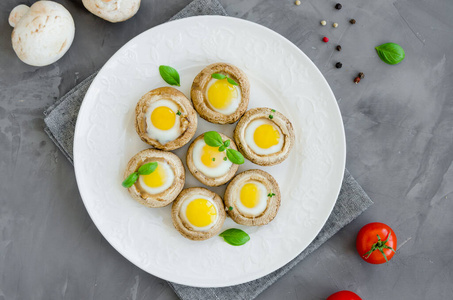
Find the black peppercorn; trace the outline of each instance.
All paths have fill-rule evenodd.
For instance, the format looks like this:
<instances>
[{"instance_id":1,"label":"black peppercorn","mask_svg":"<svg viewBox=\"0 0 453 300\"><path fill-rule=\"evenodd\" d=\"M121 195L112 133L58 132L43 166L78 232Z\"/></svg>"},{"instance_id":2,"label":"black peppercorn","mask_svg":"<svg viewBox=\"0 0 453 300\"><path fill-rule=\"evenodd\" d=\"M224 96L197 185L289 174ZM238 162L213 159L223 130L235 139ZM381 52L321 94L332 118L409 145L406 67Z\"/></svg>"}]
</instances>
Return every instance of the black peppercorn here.
<instances>
[{"instance_id":1,"label":"black peppercorn","mask_svg":"<svg viewBox=\"0 0 453 300\"><path fill-rule=\"evenodd\" d=\"M342 63L341 62L337 62L335 66L335 67L339 69L340 68L342 67Z\"/></svg>"},{"instance_id":2,"label":"black peppercorn","mask_svg":"<svg viewBox=\"0 0 453 300\"><path fill-rule=\"evenodd\" d=\"M364 73L362 72L361 71L358 75L359 78L362 79L364 78Z\"/></svg>"},{"instance_id":3,"label":"black peppercorn","mask_svg":"<svg viewBox=\"0 0 453 300\"><path fill-rule=\"evenodd\" d=\"M336 48L337 51L341 51L341 49L342 49L340 45L337 45Z\"/></svg>"},{"instance_id":4,"label":"black peppercorn","mask_svg":"<svg viewBox=\"0 0 453 300\"><path fill-rule=\"evenodd\" d=\"M350 19L350 21L348 21L352 24L355 24L356 22L356 20L354 19Z\"/></svg>"},{"instance_id":5,"label":"black peppercorn","mask_svg":"<svg viewBox=\"0 0 453 300\"><path fill-rule=\"evenodd\" d=\"M342 8L342 5L339 3L338 2L335 6L336 9L339 10Z\"/></svg>"}]
</instances>

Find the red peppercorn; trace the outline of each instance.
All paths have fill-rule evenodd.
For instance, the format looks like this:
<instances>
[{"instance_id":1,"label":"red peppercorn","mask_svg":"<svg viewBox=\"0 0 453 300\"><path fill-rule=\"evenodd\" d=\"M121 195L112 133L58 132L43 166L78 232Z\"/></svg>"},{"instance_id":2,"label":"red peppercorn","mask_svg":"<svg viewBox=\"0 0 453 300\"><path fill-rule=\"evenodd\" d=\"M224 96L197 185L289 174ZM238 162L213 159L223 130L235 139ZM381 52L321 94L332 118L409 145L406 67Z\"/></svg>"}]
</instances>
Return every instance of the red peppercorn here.
<instances>
[{"instance_id":1,"label":"red peppercorn","mask_svg":"<svg viewBox=\"0 0 453 300\"><path fill-rule=\"evenodd\" d=\"M359 83L361 79L359 78L361 77L357 77L354 79L354 83L357 84Z\"/></svg>"},{"instance_id":2,"label":"red peppercorn","mask_svg":"<svg viewBox=\"0 0 453 300\"><path fill-rule=\"evenodd\" d=\"M330 40L326 37L323 37L322 41L326 43Z\"/></svg>"}]
</instances>

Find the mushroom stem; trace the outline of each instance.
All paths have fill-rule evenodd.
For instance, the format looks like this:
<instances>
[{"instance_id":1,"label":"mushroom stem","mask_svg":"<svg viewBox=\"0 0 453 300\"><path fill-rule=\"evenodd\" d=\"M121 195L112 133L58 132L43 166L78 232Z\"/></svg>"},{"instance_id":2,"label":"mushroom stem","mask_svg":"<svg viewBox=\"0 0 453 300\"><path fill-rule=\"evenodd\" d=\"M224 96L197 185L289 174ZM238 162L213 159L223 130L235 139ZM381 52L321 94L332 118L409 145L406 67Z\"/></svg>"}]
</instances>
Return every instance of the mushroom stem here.
<instances>
[{"instance_id":1,"label":"mushroom stem","mask_svg":"<svg viewBox=\"0 0 453 300\"><path fill-rule=\"evenodd\" d=\"M24 15L28 12L29 8L27 5L21 4L17 6L11 11L11 12L8 19L10 26L15 27L16 25Z\"/></svg>"}]
</instances>

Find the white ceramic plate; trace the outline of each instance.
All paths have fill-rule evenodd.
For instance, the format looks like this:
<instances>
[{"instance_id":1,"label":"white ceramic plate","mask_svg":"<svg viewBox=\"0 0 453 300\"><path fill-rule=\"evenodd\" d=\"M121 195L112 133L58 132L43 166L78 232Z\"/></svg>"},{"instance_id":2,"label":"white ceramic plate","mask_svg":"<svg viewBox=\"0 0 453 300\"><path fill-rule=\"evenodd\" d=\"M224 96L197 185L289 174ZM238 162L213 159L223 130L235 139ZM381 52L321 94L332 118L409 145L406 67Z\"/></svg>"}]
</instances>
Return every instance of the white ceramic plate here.
<instances>
[{"instance_id":1,"label":"white ceramic plate","mask_svg":"<svg viewBox=\"0 0 453 300\"><path fill-rule=\"evenodd\" d=\"M306 55L290 42L278 34L260 25L231 17L204 16L184 19L163 24L141 34L126 44L106 63L89 88L79 114L75 133L74 150L75 171L80 192L86 208L97 227L112 246L131 262L153 275L180 284L203 287L219 287L239 284L259 278L281 267L294 258L310 244L325 223L336 201L341 185L345 163L345 138L341 116L334 96L324 77ZM260 227L239 226L230 219L226 221L223 229L234 227L243 229L250 234L251 240L242 247L231 246L218 237L200 242L184 239L173 226L170 213L171 205L164 208L147 208L135 202L121 185L123 172L129 159L139 151L149 147L139 139L134 127L134 109L139 98L149 90L166 85L158 73L158 65L169 65L175 67L181 75L181 92L190 97L190 87L196 74L209 64L216 62L227 62L238 66L248 75L251 87L250 107L272 107L286 115L294 124L296 143L288 159L278 166L262 167L247 162L239 168L239 172L252 168L260 168L272 174L279 183L282 194L282 203L278 215L270 224ZM199 126L195 137L208 130L216 130L231 136L235 125L216 125L199 118ZM186 187L202 186L186 169ZM185 162L186 146L174 152ZM223 196L225 186L211 189Z\"/></svg>"}]
</instances>

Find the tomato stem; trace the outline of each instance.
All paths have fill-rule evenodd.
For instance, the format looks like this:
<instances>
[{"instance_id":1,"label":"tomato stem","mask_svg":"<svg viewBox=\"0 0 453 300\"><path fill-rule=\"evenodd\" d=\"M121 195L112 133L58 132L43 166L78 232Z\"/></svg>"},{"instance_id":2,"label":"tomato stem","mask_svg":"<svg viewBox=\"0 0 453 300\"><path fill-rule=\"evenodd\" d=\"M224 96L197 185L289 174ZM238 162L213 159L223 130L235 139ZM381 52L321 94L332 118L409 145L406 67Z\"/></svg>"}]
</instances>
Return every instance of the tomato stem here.
<instances>
[{"instance_id":1,"label":"tomato stem","mask_svg":"<svg viewBox=\"0 0 453 300\"><path fill-rule=\"evenodd\" d=\"M374 243L369 251L364 254L363 257L366 259L368 259L373 252L377 250L382 254L386 261L387 263L388 261L388 259L386 255L383 250L385 247L385 249L389 249L395 252L395 250L391 247L385 244L389 241L391 235L391 231L390 231L387 237L383 242L378 234L377 236L378 242Z\"/></svg>"}]
</instances>

